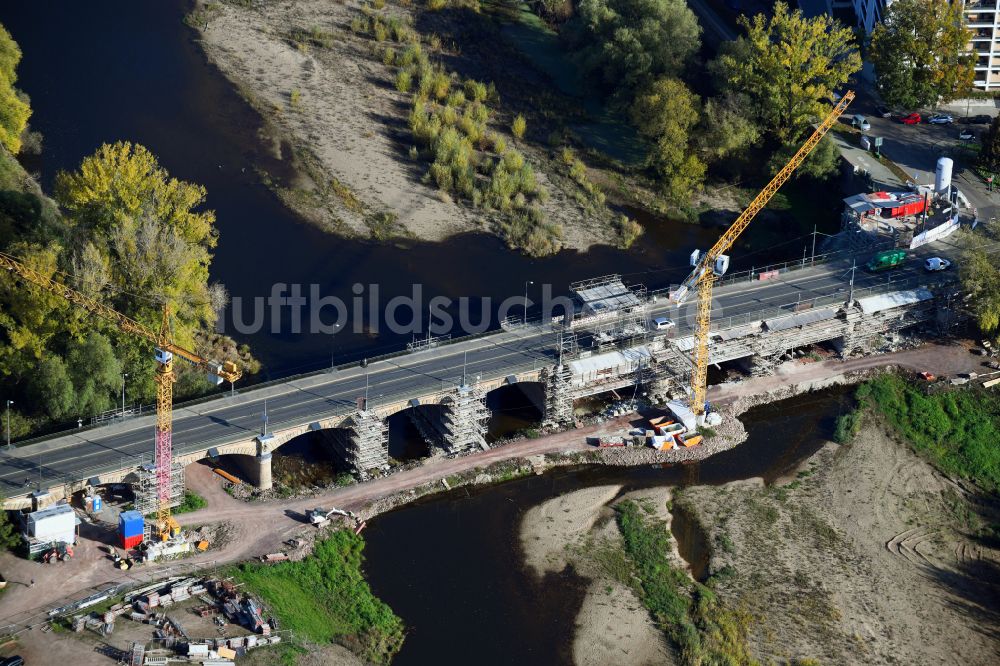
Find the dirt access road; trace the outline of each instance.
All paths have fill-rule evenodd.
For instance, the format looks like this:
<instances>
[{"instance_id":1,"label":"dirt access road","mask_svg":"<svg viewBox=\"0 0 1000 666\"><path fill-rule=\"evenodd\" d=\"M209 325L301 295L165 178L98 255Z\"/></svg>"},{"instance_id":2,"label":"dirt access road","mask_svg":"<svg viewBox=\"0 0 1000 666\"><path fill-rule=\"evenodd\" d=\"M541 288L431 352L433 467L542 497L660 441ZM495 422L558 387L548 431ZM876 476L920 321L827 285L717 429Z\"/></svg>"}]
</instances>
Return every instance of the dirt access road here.
<instances>
[{"instance_id":1,"label":"dirt access road","mask_svg":"<svg viewBox=\"0 0 1000 666\"><path fill-rule=\"evenodd\" d=\"M550 453L587 450L586 436L625 428L630 416L612 422L523 441L460 458L433 458L422 466L367 483L331 490L308 498L248 503L232 498L221 489L221 480L207 467L198 463L188 468L187 485L207 499L210 507L178 518L187 527L215 523L228 523L228 534L222 546L183 561L187 565L209 566L241 561L281 549L282 542L307 528L305 512L317 506L334 506L359 511L386 497L456 474L504 460ZM0 602L0 624L39 624L42 612L68 599L78 598L91 588L125 580L154 576L170 567L166 564L141 567L137 573L113 570L104 547L113 536L87 527L73 561L51 566L28 561L6 553L0 556L0 569L10 583ZM773 375L739 383L712 387L708 397L713 403L726 404L740 397L762 394L792 385L821 384L845 373L892 365L942 375L981 370L980 358L969 353L967 344L933 345L879 356L842 361L832 360L811 363L791 362L779 367ZM33 588L28 585L33 578L37 582Z\"/></svg>"}]
</instances>

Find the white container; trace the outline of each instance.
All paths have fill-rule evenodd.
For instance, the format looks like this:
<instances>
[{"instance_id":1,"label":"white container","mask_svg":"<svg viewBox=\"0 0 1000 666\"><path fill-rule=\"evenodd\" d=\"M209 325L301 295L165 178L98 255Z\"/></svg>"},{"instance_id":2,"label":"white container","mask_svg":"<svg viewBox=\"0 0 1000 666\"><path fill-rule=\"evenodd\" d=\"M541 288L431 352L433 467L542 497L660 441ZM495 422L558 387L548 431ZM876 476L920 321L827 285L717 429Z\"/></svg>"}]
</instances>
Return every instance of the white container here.
<instances>
[{"instance_id":1,"label":"white container","mask_svg":"<svg viewBox=\"0 0 1000 666\"><path fill-rule=\"evenodd\" d=\"M57 536L62 537L68 534L74 535L77 522L75 511L68 505L62 504L31 513L27 517L27 526L28 536L40 540L47 540Z\"/></svg>"},{"instance_id":2,"label":"white container","mask_svg":"<svg viewBox=\"0 0 1000 666\"><path fill-rule=\"evenodd\" d=\"M937 162L935 177L935 192L940 195L941 193L947 195L951 186L953 167L953 160L946 157L940 157Z\"/></svg>"}]
</instances>

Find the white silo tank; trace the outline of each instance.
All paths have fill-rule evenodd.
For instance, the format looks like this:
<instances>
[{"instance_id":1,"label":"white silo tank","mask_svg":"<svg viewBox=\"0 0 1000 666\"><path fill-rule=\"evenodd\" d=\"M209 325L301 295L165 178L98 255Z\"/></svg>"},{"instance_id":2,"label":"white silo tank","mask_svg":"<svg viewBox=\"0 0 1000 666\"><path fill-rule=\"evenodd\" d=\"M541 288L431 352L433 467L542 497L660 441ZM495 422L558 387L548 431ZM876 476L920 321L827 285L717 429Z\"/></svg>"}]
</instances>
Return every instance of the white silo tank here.
<instances>
[{"instance_id":1,"label":"white silo tank","mask_svg":"<svg viewBox=\"0 0 1000 666\"><path fill-rule=\"evenodd\" d=\"M935 180L935 193L941 195L947 195L951 185L953 166L953 162L952 158L940 157L937 162Z\"/></svg>"}]
</instances>

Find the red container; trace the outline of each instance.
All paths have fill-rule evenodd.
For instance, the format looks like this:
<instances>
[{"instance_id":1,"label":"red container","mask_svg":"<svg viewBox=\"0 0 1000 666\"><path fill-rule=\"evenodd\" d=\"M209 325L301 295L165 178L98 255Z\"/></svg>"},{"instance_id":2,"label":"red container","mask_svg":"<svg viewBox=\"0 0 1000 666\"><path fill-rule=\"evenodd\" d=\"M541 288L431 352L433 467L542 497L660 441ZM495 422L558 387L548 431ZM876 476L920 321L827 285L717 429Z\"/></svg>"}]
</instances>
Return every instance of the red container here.
<instances>
[{"instance_id":1,"label":"red container","mask_svg":"<svg viewBox=\"0 0 1000 666\"><path fill-rule=\"evenodd\" d=\"M143 542L143 534L127 537L121 535L121 541L122 547L126 549L130 549L136 547Z\"/></svg>"}]
</instances>

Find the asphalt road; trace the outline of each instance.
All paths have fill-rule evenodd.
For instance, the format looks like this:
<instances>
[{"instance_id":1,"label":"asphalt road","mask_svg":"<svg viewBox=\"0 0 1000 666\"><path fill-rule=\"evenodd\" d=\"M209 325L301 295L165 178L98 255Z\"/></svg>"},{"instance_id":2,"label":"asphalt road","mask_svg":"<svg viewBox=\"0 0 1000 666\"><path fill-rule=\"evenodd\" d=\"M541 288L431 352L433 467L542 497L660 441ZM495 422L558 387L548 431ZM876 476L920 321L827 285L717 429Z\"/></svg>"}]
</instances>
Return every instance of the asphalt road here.
<instances>
[{"instance_id":1,"label":"asphalt road","mask_svg":"<svg viewBox=\"0 0 1000 666\"><path fill-rule=\"evenodd\" d=\"M556 356L556 335L550 328L530 327L520 330L499 333L372 363L366 370L355 368L320 374L218 398L174 411L174 451L181 454L240 440L261 432L266 403L269 431L351 412L368 384L369 406L409 399L457 384L464 376L492 378L551 364ZM154 417L142 417L114 425L77 431L63 436L20 447L0 455L0 491L9 499L68 479L82 480L101 472L151 461ZM774 316L810 299L842 294L846 301L851 275L851 258L788 272L774 280L725 284L716 289L712 318L717 322L764 313ZM923 272L920 259L912 259L907 266L874 276L858 269L855 276L855 291L878 286L912 287L914 282L935 278ZM673 336L690 335L694 324L695 303L692 298L684 305L653 304L653 314L671 316L678 324ZM940 250L925 249L921 254L930 255Z\"/></svg>"}]
</instances>

